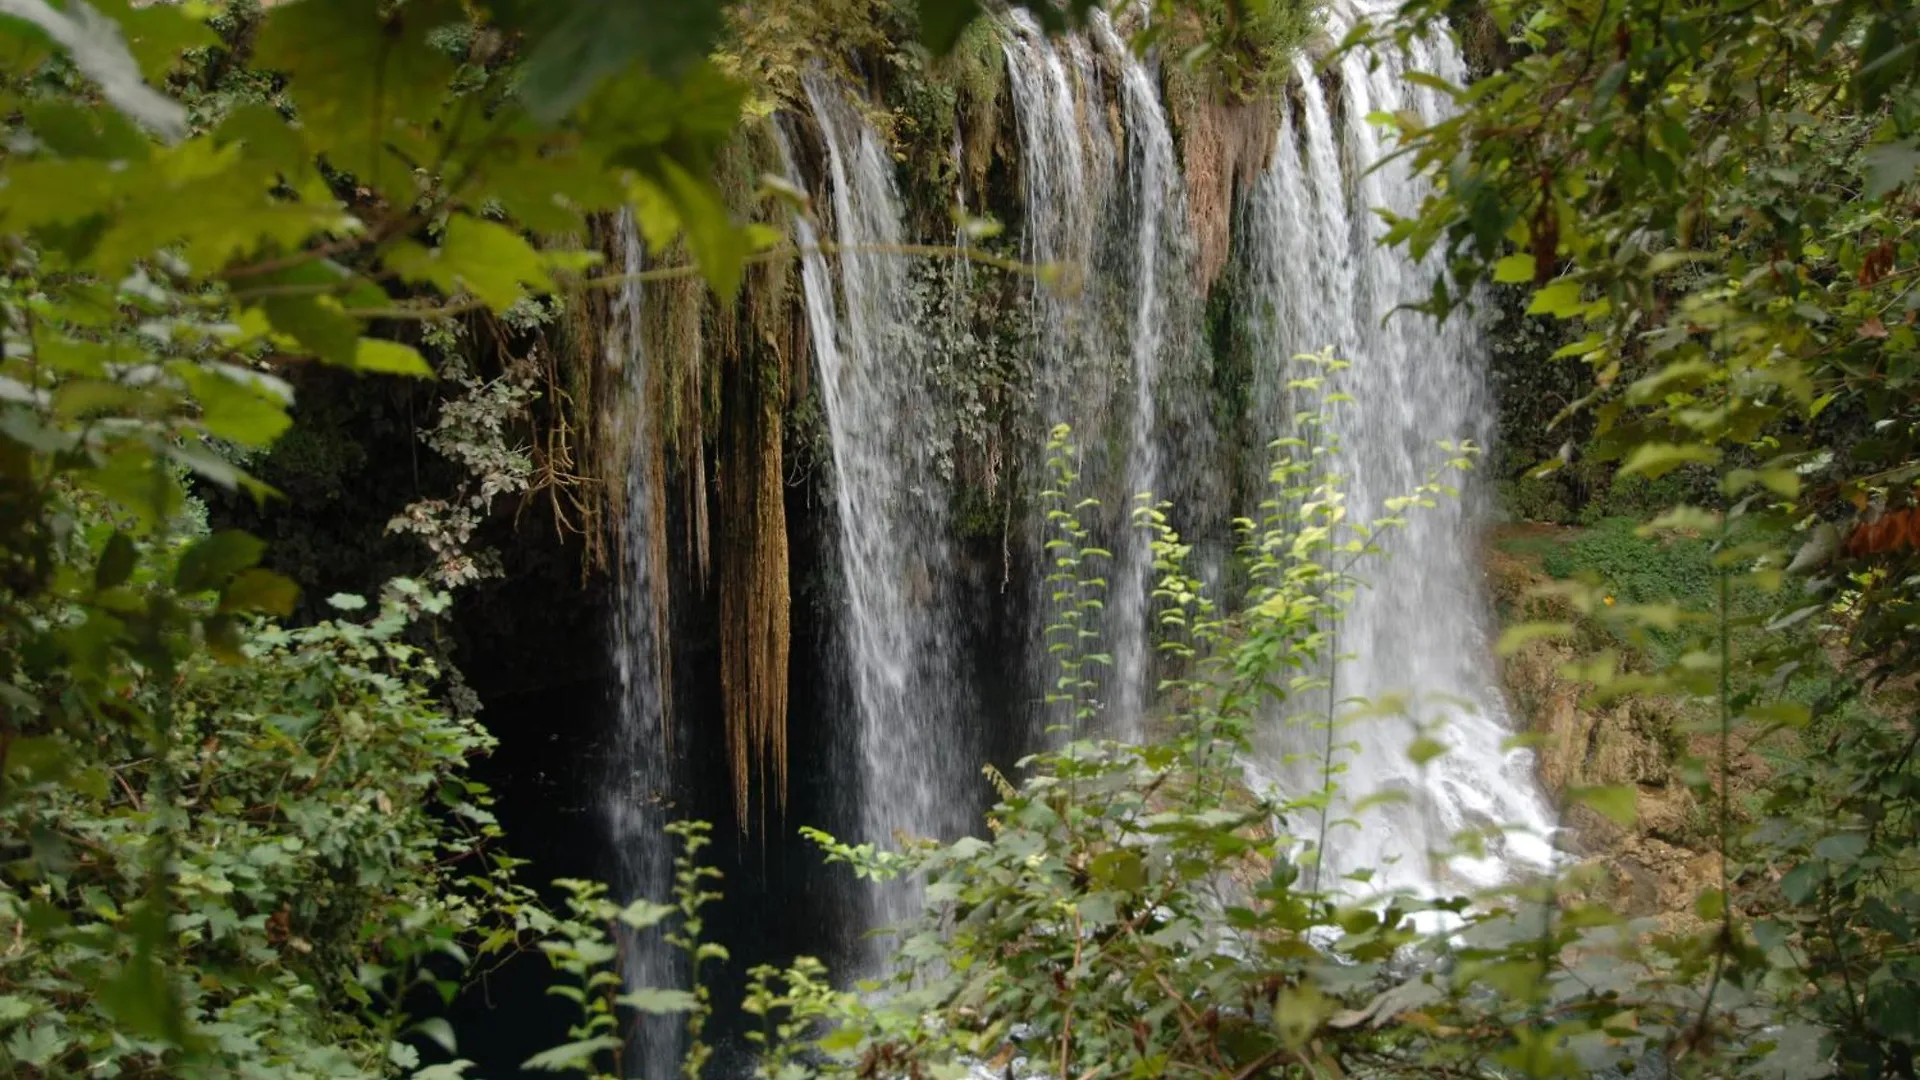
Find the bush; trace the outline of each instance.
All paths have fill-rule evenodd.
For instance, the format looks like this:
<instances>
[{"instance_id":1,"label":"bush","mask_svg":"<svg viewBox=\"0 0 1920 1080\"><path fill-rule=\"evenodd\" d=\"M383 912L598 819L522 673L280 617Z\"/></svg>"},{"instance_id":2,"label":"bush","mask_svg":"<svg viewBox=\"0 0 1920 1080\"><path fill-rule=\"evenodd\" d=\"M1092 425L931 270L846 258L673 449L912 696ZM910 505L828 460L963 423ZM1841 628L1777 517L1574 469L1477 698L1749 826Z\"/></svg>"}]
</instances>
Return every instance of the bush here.
<instances>
[{"instance_id":1,"label":"bush","mask_svg":"<svg viewBox=\"0 0 1920 1080\"><path fill-rule=\"evenodd\" d=\"M142 740L107 737L92 756L85 780L25 772L12 754L10 795L0 809L0 835L34 838L38 863L12 863L11 887L0 891L0 936L16 941L24 923L33 925L37 948L0 952L0 1036L13 1069L31 1076L106 1069L126 1075L194 1067L250 1077L383 1075L413 1059L400 998L422 980L451 995L431 964L457 971L486 934L485 952L499 950L515 938L522 895L484 850L498 835L483 787L463 777L466 760L494 743L475 723L449 715L428 694L433 666L400 637L415 612L444 605L444 599L400 580L367 623L341 618L298 629L258 624L242 638L243 665L199 655L185 662L171 688L130 672L119 691L130 700L169 697L174 736L158 758ZM178 1002L186 1025L176 1048L142 1039L141 993ZM164 956L143 955L145 938L128 930L152 918L165 921ZM150 890L155 873L166 873L165 907L157 907ZM333 604L345 614L365 603L342 595Z\"/></svg>"}]
</instances>

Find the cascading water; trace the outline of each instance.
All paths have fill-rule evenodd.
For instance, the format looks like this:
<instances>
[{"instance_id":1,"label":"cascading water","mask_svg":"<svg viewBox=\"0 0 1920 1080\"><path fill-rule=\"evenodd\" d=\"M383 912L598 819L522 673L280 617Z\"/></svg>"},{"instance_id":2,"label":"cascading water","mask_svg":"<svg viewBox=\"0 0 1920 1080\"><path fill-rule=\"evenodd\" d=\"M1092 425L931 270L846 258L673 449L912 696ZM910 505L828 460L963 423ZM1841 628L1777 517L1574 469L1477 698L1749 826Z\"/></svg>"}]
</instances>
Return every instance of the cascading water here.
<instances>
[{"instance_id":1,"label":"cascading water","mask_svg":"<svg viewBox=\"0 0 1920 1080\"><path fill-rule=\"evenodd\" d=\"M1440 118L1437 95L1407 93L1406 65L1435 64L1443 76L1458 74L1458 56L1449 40L1435 37L1404 58L1368 70L1364 57L1350 52L1340 61L1341 105L1334 116L1311 68L1303 64L1299 123L1287 117L1271 166L1249 197L1248 275L1255 296L1248 329L1259 350L1255 426L1265 441L1288 431L1287 357L1332 346L1352 366L1334 376L1330 388L1355 399L1333 407L1329 428L1352 523L1386 517L1389 499L1409 494L1445 463L1441 440L1483 440L1491 424L1478 335L1464 318L1442 326L1414 313L1390 314L1398 303L1426 296L1435 268L1378 242L1384 228L1373 207L1410 215L1418 206L1426 184L1400 160L1386 160L1368 114L1411 106L1431 122ZM1476 563L1478 544L1469 494L1407 511L1407 525L1383 538L1384 556L1361 567L1365 581L1340 625L1333 694L1344 714L1334 742L1357 744L1343 756L1342 799L1330 817L1358 819L1330 835L1324 859L1331 875L1371 867L1373 888L1428 891L1443 883L1429 854L1449 851L1459 831L1512 827L1485 858L1453 858L1445 864L1450 884L1492 884L1521 866L1549 862L1551 823L1532 778L1530 754L1506 749L1507 714L1492 672ZM1280 762L1291 753L1305 758L1326 734L1297 723L1274 733L1263 755L1267 772L1313 787L1319 782ZM1407 695L1406 715L1383 718L1345 707L1345 701ZM1420 768L1406 751L1421 728L1448 746L1448 753ZM1360 798L1385 791L1403 798L1353 811ZM1332 37L1345 33L1335 12Z\"/></svg>"},{"instance_id":2,"label":"cascading water","mask_svg":"<svg viewBox=\"0 0 1920 1080\"><path fill-rule=\"evenodd\" d=\"M1126 199L1134 233L1129 286L1132 302L1130 330L1131 391L1124 496L1129 514L1139 496L1164 497L1156 396L1161 391L1163 365L1180 336L1168 325L1173 308L1168 290L1192 286L1182 275L1187 266L1180 240L1186 229L1186 200L1171 135L1153 78L1139 58L1119 39L1104 13L1096 13L1093 27L1104 49L1121 68L1119 86L1128 141ZM1150 685L1149 629L1152 549L1142 529L1126 528L1117 546L1119 563L1106 634L1114 660L1110 708L1117 734L1137 740L1144 734L1144 716Z\"/></svg>"},{"instance_id":3,"label":"cascading water","mask_svg":"<svg viewBox=\"0 0 1920 1080\"><path fill-rule=\"evenodd\" d=\"M1008 14L1009 28L1003 39L1020 148L1024 196L1025 255L1034 266L1058 269L1059 281L1036 275L1031 293L1037 339L1033 373L1038 412L1048 422L1063 421L1085 430L1098 415L1088 407L1100 400L1106 384L1104 362L1108 346L1097 312L1081 301L1095 257L1099 223L1112 168L1110 141L1093 143L1097 153L1091 156L1082 126L1089 65L1076 62L1072 67L1027 12L1016 10Z\"/></svg>"},{"instance_id":4,"label":"cascading water","mask_svg":"<svg viewBox=\"0 0 1920 1080\"><path fill-rule=\"evenodd\" d=\"M614 860L614 888L622 903L641 898L666 903L672 879L672 844L664 829L671 811L672 773L665 680L667 656L659 600L667 567L658 564L652 517L658 505L654 464L650 372L643 346L643 298L641 281L630 278L617 293L606 338L609 366L626 374L629 406L624 415L629 460L625 479L621 577L613 637L620 696L615 715L614 744L603 775L599 802ZM623 971L630 987L672 987L680 984L679 955L658 929L622 933ZM667 1076L677 1069L682 1049L682 1027L676 1016L642 1016L635 1031L635 1051L645 1076ZM624 272L632 274L645 269L645 250L632 215L621 214L616 228Z\"/></svg>"},{"instance_id":5,"label":"cascading water","mask_svg":"<svg viewBox=\"0 0 1920 1080\"><path fill-rule=\"evenodd\" d=\"M1147 536L1130 525L1137 495L1166 496L1159 400L1168 387L1170 361L1192 355L1180 293L1192 291L1184 185L1154 73L1119 37L1104 13L1095 13L1092 27L1098 54L1079 36L1049 41L1027 14L1010 13L1003 42L1015 112L1025 204L1025 256L1037 266L1058 268L1058 283L1037 282L1034 290L1036 414L1041 428L1065 421L1088 460L1083 480L1105 504L1106 526L1095 539L1116 556L1100 630L1113 665L1100 681L1109 734L1141 739L1151 687L1150 585L1151 551ZM1036 581L1033 676L1046 685L1054 672L1044 630L1050 609L1045 582ZM1114 144L1096 54L1114 69L1124 147ZM1027 523L1029 553L1044 567L1045 519L1036 512ZM1100 459L1109 436L1124 448L1114 461Z\"/></svg>"},{"instance_id":6,"label":"cascading water","mask_svg":"<svg viewBox=\"0 0 1920 1080\"><path fill-rule=\"evenodd\" d=\"M809 223L797 223L805 300L831 440L847 635L860 731L860 839L886 843L895 831L953 840L971 827L977 751L969 737L969 696L957 670L960 639L944 597L950 564L945 485L935 470L939 412L924 338L915 322L909 261L894 252L905 236L891 157L878 135L838 87L816 72L805 76L805 90L824 139L838 270L838 305L831 270ZM896 923L916 911L917 892L902 886L880 889L870 926Z\"/></svg>"}]
</instances>

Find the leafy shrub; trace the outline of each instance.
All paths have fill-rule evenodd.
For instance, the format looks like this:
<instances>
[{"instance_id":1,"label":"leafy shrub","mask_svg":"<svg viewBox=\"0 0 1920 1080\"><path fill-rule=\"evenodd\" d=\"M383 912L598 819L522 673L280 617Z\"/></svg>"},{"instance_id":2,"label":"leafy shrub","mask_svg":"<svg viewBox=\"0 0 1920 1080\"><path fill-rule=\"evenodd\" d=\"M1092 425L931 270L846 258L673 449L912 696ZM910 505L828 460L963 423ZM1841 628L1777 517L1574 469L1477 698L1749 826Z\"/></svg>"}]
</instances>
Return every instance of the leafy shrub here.
<instances>
[{"instance_id":1,"label":"leafy shrub","mask_svg":"<svg viewBox=\"0 0 1920 1080\"><path fill-rule=\"evenodd\" d=\"M16 941L30 924L37 947L0 952L0 1036L15 1075L58 1075L83 1069L137 1074L185 1063L246 1077L380 1075L413 1059L399 998L421 980L450 996L456 984L437 980L432 958L446 957L456 972L483 936L496 951L516 937L516 888L484 850L498 836L484 788L462 776L466 759L494 745L483 730L442 710L425 689L435 672L400 636L416 613L444 607L445 598L398 580L367 623L340 618L297 629L260 624L242 636L240 665L200 655L188 659L167 686L134 671L121 679L119 694L171 710L173 736L157 757L142 739L109 734L86 754L64 734L45 735L31 756L9 755L9 798L0 807L0 834L31 839L38 861L11 865L11 887L0 891L0 937ZM177 1001L184 1021L176 1047L138 1035L149 1028L165 1029L160 1001ZM163 956L128 927L164 919ZM80 777L30 767L63 757L87 762ZM154 905L149 882L165 873L166 908ZM344 612L365 606L358 597L339 596L333 604Z\"/></svg>"}]
</instances>

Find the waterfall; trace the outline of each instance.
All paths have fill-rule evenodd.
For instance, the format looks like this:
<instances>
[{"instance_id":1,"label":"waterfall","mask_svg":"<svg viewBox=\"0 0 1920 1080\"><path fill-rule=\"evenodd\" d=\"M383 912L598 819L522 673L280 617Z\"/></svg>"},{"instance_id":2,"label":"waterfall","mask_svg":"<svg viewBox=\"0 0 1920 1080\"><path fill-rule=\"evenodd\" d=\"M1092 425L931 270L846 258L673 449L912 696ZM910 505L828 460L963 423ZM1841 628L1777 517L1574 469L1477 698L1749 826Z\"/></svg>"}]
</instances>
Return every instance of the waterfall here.
<instances>
[{"instance_id":1,"label":"waterfall","mask_svg":"<svg viewBox=\"0 0 1920 1080\"><path fill-rule=\"evenodd\" d=\"M651 376L643 346L643 297L641 281L628 279L615 297L607 337L607 365L626 374L629 406L624 413L628 454L623 503L625 512L620 542L621 575L613 626L614 664L620 684L613 743L604 768L599 803L614 859L613 893L621 904L641 898L668 903L672 876L672 845L664 829L671 812L672 778L666 687L666 646L661 605L667 570L653 544L660 478L655 471ZM675 987L680 981L679 955L656 927L642 934L621 929L622 970L629 987ZM638 1062L645 1076L669 1076L679 1067L682 1026L677 1016L642 1016L635 1031ZM623 271L633 274L645 268L645 250L631 213L621 214L616 225Z\"/></svg>"},{"instance_id":2,"label":"waterfall","mask_svg":"<svg viewBox=\"0 0 1920 1080\"><path fill-rule=\"evenodd\" d=\"M817 216L794 221L804 313L830 455L836 599L832 687L850 706L824 718L847 749L844 771L827 780L841 806L823 824L850 840L888 846L897 833L954 840L976 824L988 723L978 704L995 696L974 674L965 613L993 607L1027 615L1025 657L985 657L985 678L1024 662L1024 687L1052 685L1045 519L1038 505L1042 433L1061 420L1073 424L1083 467L1077 498L1097 499L1092 542L1114 552L1100 632L1113 665L1098 687L1106 736L1150 740L1155 668L1150 548L1129 514L1142 491L1184 508L1224 486L1210 411L1215 405L1185 180L1155 70L1097 13L1085 36L1048 37L1020 9L998 15L1010 92L1022 259L1062 270L1007 285L1028 293L988 329L1030 346L1032 404L1008 419L1029 514L1003 556L1029 585L1025 603L966 594L985 583L954 531L955 411L938 373L964 354L943 344L977 332L978 309L956 300L976 271L961 258L915 261L892 153L850 91L816 68L802 77L807 118L773 128L789 181L818 191ZM1300 92L1281 107L1275 151L1234 215L1236 330L1257 357L1245 420L1260 446L1290 431L1295 402L1284 360L1330 346L1350 363L1329 389L1353 396L1329 422L1352 522L1376 519L1444 462L1440 440L1484 440L1491 429L1481 342L1473 322L1388 313L1427 294L1437 268L1381 245L1376 206L1411 213L1426 190L1365 117L1407 108L1432 121L1448 106L1444 96L1406 80L1409 69L1460 77L1460 59L1449 41L1435 37L1372 69L1356 53L1337 60L1327 84L1306 58L1296 62ZM1501 880L1514 867L1548 862L1550 825L1524 752L1504 750L1510 724L1491 666L1478 568L1478 489L1465 483L1465 497L1410 512L1407 528L1388 534L1340 628L1337 699L1408 694L1412 718L1343 716L1344 802L1325 863L1335 872L1373 868L1372 887L1421 891ZM659 497L658 435L636 409L618 638L622 698L615 761L602 799L626 897L667 887L671 855L661 833L670 781L657 594L663 557L646 543ZM1288 764L1319 744L1319 732L1276 715L1257 738L1251 772L1293 793L1318 787L1318 775ZM640 287L630 283L615 302L608 347L640 403L656 397L639 347ZM848 929L900 924L918 913L916 887L897 883L870 891L869 907L846 914ZM1445 877L1427 857L1465 828L1521 825L1480 859L1452 859ZM674 958L655 941L627 942L634 981L674 985ZM1451 751L1421 770L1406 755L1418 727L1445 723L1434 733ZM647 1073L666 1075L678 1042L643 1030ZM644 262L631 220L621 222L627 268ZM999 186L962 197L989 211ZM1388 791L1403 801L1361 800Z\"/></svg>"},{"instance_id":3,"label":"waterfall","mask_svg":"<svg viewBox=\"0 0 1920 1080\"><path fill-rule=\"evenodd\" d=\"M1120 90L1128 145L1126 198L1133 235L1128 286L1132 301L1129 334L1131 388L1123 508L1130 514L1140 496L1164 499L1156 394L1161 390L1163 364L1181 338L1168 324L1174 309L1168 290L1192 287L1182 275L1187 216L1183 185L1172 138L1154 80L1138 56L1120 40L1103 12L1095 15L1093 25L1101 44L1121 69ZM1150 605L1152 554L1148 537L1139 529L1127 528L1118 544L1119 572L1115 575L1107 637L1115 663L1110 708L1119 735L1137 740L1144 735L1144 713L1151 688Z\"/></svg>"},{"instance_id":4,"label":"waterfall","mask_svg":"<svg viewBox=\"0 0 1920 1080\"><path fill-rule=\"evenodd\" d=\"M1426 296L1438 267L1378 242L1385 228L1373 208L1413 214L1427 187L1400 158L1389 162L1368 114L1412 107L1430 122L1440 118L1443 100L1404 81L1408 67L1458 77L1459 58L1451 42L1438 36L1373 69L1357 51L1338 61L1341 91L1337 113L1304 61L1298 123L1286 116L1270 168L1249 195L1245 263L1252 292L1248 331L1258 350L1254 423L1264 442L1287 431L1286 359L1332 346L1351 366L1333 377L1329 389L1354 399L1333 407L1328 430L1339 443L1334 466L1345 486L1351 523L1386 517L1388 500L1410 493L1446 461L1439 441L1484 440L1492 428L1481 341L1470 319L1456 317L1444 326L1394 306ZM1407 511L1407 525L1382 539L1385 555L1360 568L1364 582L1344 616L1332 676L1343 717L1335 742L1353 744L1343 755L1342 798L1330 817L1358 822L1334 826L1323 858L1332 875L1372 867L1374 888L1428 891L1443 886L1493 884L1518 865L1546 865L1552 823L1533 782L1531 755L1504 747L1512 727L1489 658L1486 600L1481 591L1473 484L1461 496ZM1285 764L1288 755L1311 759L1324 733L1299 722L1271 731L1262 744L1263 772L1290 785L1317 785L1317 769ZM1491 843L1486 858L1450 858L1441 872L1428 854L1448 851L1457 832L1512 825L1518 829ZM1449 748L1422 770L1406 753L1422 728ZM1380 700L1407 694L1404 715L1381 717L1346 707L1353 698ZM1362 798L1382 792L1403 798L1356 809ZM1337 40L1344 32L1337 12L1329 32Z\"/></svg>"},{"instance_id":5,"label":"waterfall","mask_svg":"<svg viewBox=\"0 0 1920 1080\"><path fill-rule=\"evenodd\" d=\"M969 736L969 695L957 669L960 640L945 598L952 558L948 536L947 487L933 465L941 425L925 340L917 323L909 260L885 249L901 245L905 233L891 155L876 132L838 87L816 71L805 76L805 90L825 143L839 292L809 222L797 222L805 301L831 440L847 639L859 731L859 839L886 844L895 832L955 840L971 826L979 755ZM917 893L904 885L882 889L869 926L899 922L917 911Z\"/></svg>"},{"instance_id":6,"label":"waterfall","mask_svg":"<svg viewBox=\"0 0 1920 1080\"><path fill-rule=\"evenodd\" d=\"M1099 55L1119 74L1115 87L1123 145L1116 145L1095 50L1079 35L1051 41L1026 12L1009 12L1003 42L1015 115L1025 211L1025 258L1036 266L1057 268L1054 280L1036 280L1031 306L1038 337L1033 362L1036 426L1042 432L1061 421L1072 425L1082 457L1083 486L1104 504L1095 542L1115 554L1100 631L1112 664L1099 681L1109 735L1142 739L1151 695L1151 549L1147 536L1130 524L1137 498L1145 492L1157 501L1170 495L1163 465L1168 438L1160 407L1179 362L1194 359L1190 306L1181 301L1193 288L1184 184L1155 75L1118 35L1104 13L1095 13L1091 28ZM1046 523L1038 508L1027 521L1028 549L1035 566L1032 678L1050 686L1054 664L1044 632L1051 608L1044 579Z\"/></svg>"}]
</instances>

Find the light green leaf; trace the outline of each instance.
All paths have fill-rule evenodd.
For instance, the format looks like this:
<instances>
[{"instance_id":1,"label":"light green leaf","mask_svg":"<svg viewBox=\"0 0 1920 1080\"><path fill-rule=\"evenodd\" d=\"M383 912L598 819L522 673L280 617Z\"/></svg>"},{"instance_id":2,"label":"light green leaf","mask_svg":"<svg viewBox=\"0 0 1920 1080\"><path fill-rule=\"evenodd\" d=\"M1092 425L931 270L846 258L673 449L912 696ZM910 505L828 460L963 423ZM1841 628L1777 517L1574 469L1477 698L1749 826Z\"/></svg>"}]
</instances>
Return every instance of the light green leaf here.
<instances>
[{"instance_id":1,"label":"light green leaf","mask_svg":"<svg viewBox=\"0 0 1920 1080\"><path fill-rule=\"evenodd\" d=\"M598 1036L557 1046L534 1055L521 1064L521 1069L554 1072L577 1071L590 1071L594 1056L599 1052L619 1048L623 1041L613 1036Z\"/></svg>"},{"instance_id":2,"label":"light green leaf","mask_svg":"<svg viewBox=\"0 0 1920 1080\"><path fill-rule=\"evenodd\" d=\"M1123 891L1136 891L1145 885L1146 877L1144 865L1138 853L1127 849L1117 849L1103 852L1094 858L1089 867L1089 875L1095 881Z\"/></svg>"},{"instance_id":3,"label":"light green leaf","mask_svg":"<svg viewBox=\"0 0 1920 1080\"><path fill-rule=\"evenodd\" d=\"M17 1031L8 1039L6 1045L8 1053L14 1060L36 1068L44 1068L67 1046L65 1040L61 1038L58 1028L53 1023L41 1023Z\"/></svg>"},{"instance_id":4,"label":"light green leaf","mask_svg":"<svg viewBox=\"0 0 1920 1080\"><path fill-rule=\"evenodd\" d=\"M37 1006L28 998L15 994L0 995L0 1027L9 1027L37 1011Z\"/></svg>"},{"instance_id":5,"label":"light green leaf","mask_svg":"<svg viewBox=\"0 0 1920 1080\"><path fill-rule=\"evenodd\" d=\"M450 1055L456 1051L456 1038L450 1023L442 1017L431 1017L416 1024L413 1029L417 1033L429 1039Z\"/></svg>"},{"instance_id":6,"label":"light green leaf","mask_svg":"<svg viewBox=\"0 0 1920 1080\"><path fill-rule=\"evenodd\" d=\"M1619 470L1620 476L1643 475L1650 479L1657 479L1685 464L1712 464L1720 461L1721 453L1717 448L1703 444L1677 444L1661 442L1653 442L1637 445Z\"/></svg>"},{"instance_id":7,"label":"light green leaf","mask_svg":"<svg viewBox=\"0 0 1920 1080\"><path fill-rule=\"evenodd\" d=\"M450 296L463 287L496 311L503 311L525 295L524 284L550 291L554 284L539 252L515 231L501 224L465 215L455 215L448 221L440 247L428 249L412 244L397 245L387 257L388 266L407 280L432 283Z\"/></svg>"},{"instance_id":8,"label":"light green leaf","mask_svg":"<svg viewBox=\"0 0 1920 1080\"><path fill-rule=\"evenodd\" d=\"M711 183L695 177L675 161L662 157L658 165L667 193L677 212L685 231L688 246L713 292L724 301L731 299L738 289L742 275L744 259L752 248L751 237L732 221L726 206Z\"/></svg>"},{"instance_id":9,"label":"light green leaf","mask_svg":"<svg viewBox=\"0 0 1920 1080\"><path fill-rule=\"evenodd\" d=\"M1532 315L1545 315L1558 318L1571 318L1584 312L1585 306L1581 299L1581 289L1579 283L1572 280L1560 280L1552 283L1535 292L1526 313Z\"/></svg>"},{"instance_id":10,"label":"light green leaf","mask_svg":"<svg viewBox=\"0 0 1920 1080\"><path fill-rule=\"evenodd\" d=\"M431 379L435 373L420 353L411 346L383 339L360 338L357 345L353 367L358 371L384 373Z\"/></svg>"},{"instance_id":11,"label":"light green leaf","mask_svg":"<svg viewBox=\"0 0 1920 1080\"><path fill-rule=\"evenodd\" d=\"M255 381L236 377L224 367L211 367L185 362L178 362L168 367L184 381L201 408L201 421L209 434L247 447L263 447L277 439L292 423L285 401Z\"/></svg>"},{"instance_id":12,"label":"light green leaf","mask_svg":"<svg viewBox=\"0 0 1920 1080\"><path fill-rule=\"evenodd\" d=\"M1449 748L1446 744L1427 736L1423 735L1414 739L1407 747L1407 756L1418 766L1423 766L1448 752Z\"/></svg>"},{"instance_id":13,"label":"light green leaf","mask_svg":"<svg viewBox=\"0 0 1920 1080\"><path fill-rule=\"evenodd\" d=\"M1304 1046L1318 1028L1323 1020L1332 1014L1336 1003L1329 1000L1311 982L1283 988L1274 1008L1273 1023L1284 1045L1294 1049Z\"/></svg>"},{"instance_id":14,"label":"light green leaf","mask_svg":"<svg viewBox=\"0 0 1920 1080\"><path fill-rule=\"evenodd\" d=\"M1513 655L1534 641L1570 637L1574 632L1573 624L1562 622L1533 622L1514 625L1503 631L1495 647L1496 654L1503 657Z\"/></svg>"},{"instance_id":15,"label":"light green leaf","mask_svg":"<svg viewBox=\"0 0 1920 1080\"><path fill-rule=\"evenodd\" d=\"M645 929L656 925L674 913L678 909L671 905L651 902L643 898L636 900L619 911L618 918L623 924L634 929Z\"/></svg>"},{"instance_id":16,"label":"light green leaf","mask_svg":"<svg viewBox=\"0 0 1920 1080\"><path fill-rule=\"evenodd\" d=\"M1535 258L1529 253L1517 253L1498 260L1494 270L1494 281L1504 283L1528 283L1533 281L1535 276Z\"/></svg>"}]
</instances>

